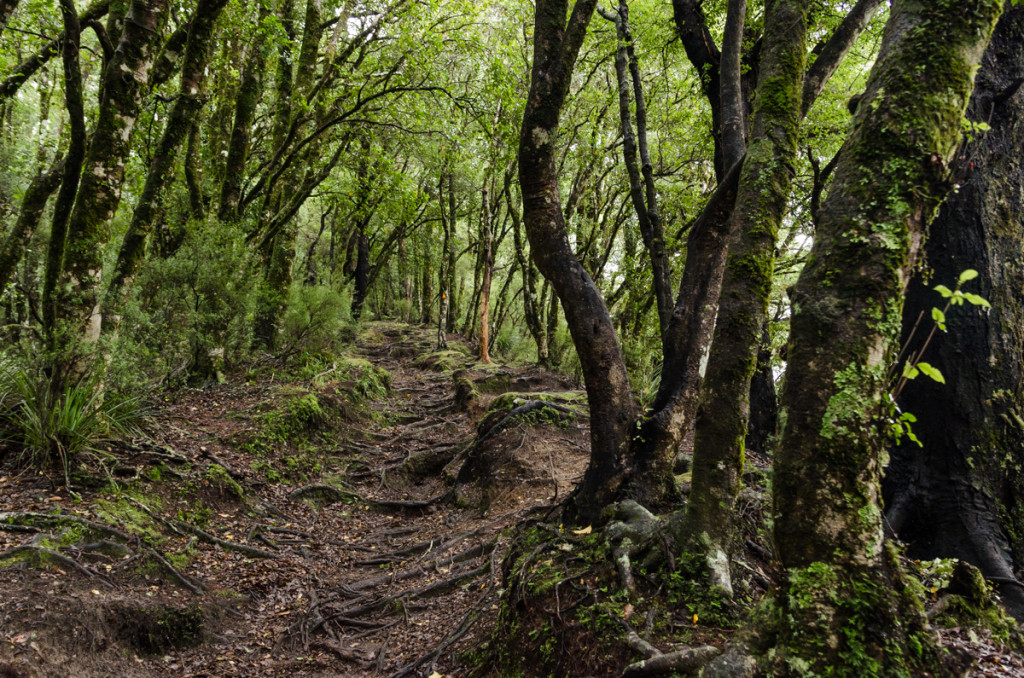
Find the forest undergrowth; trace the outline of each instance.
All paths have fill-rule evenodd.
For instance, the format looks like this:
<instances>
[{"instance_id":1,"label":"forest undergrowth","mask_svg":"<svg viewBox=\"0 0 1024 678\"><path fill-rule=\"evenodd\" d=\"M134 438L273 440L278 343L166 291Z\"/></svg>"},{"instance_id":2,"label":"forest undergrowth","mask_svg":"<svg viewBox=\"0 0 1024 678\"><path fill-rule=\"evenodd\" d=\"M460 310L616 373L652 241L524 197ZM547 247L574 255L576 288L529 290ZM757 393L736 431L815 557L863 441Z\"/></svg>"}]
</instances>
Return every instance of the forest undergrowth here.
<instances>
[{"instance_id":1,"label":"forest undergrowth","mask_svg":"<svg viewBox=\"0 0 1024 678\"><path fill-rule=\"evenodd\" d=\"M720 652L777 579L764 513L768 495L769 459L754 457L745 478L732 599L707 587L704 559L674 552L658 537L663 521L634 504L621 503L607 526L563 527L554 510L574 488L588 464L586 398L569 378L537 368L480 364L453 335L442 352L431 329L395 323L367 323L349 351L300 370L265 365L216 385L165 391L147 434L110 445L103 473L78 472L68 479L15 465L7 453L0 479L0 676L271 676L658 675L656 665L690 652L695 664ZM1004 647L1010 635L997 616L970 604L969 576L937 565L922 569L933 621L956 620L940 633L953 655L973 659L973 676L1024 676L1024 660ZM685 456L676 468L684 492L690 479Z\"/></svg>"}]
</instances>

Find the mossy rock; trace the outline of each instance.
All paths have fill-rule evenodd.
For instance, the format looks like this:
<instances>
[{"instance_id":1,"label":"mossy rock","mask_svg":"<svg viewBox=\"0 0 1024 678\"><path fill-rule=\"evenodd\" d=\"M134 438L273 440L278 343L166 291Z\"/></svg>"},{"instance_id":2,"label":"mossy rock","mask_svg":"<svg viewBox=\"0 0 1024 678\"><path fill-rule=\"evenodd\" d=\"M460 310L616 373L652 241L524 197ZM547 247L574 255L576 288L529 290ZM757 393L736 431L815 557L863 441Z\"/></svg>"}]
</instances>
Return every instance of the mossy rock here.
<instances>
[{"instance_id":1,"label":"mossy rock","mask_svg":"<svg viewBox=\"0 0 1024 678\"><path fill-rule=\"evenodd\" d=\"M206 481L223 495L231 497L240 501L245 502L246 494L242 487L230 474L224 467L219 464L214 463L209 466L204 476L204 480Z\"/></svg>"},{"instance_id":2,"label":"mossy rock","mask_svg":"<svg viewBox=\"0 0 1024 678\"><path fill-rule=\"evenodd\" d=\"M469 357L467 348L460 351L452 349L437 351L421 355L412 362L413 366L418 368L437 372L454 371L464 366ZM451 346L458 346L456 343Z\"/></svg>"},{"instance_id":3,"label":"mossy rock","mask_svg":"<svg viewBox=\"0 0 1024 678\"><path fill-rule=\"evenodd\" d=\"M377 367L365 359L350 357L346 357L338 363L337 372L342 381L353 382L352 391L359 397L367 398L384 397L391 391L391 375L387 370Z\"/></svg>"},{"instance_id":4,"label":"mossy rock","mask_svg":"<svg viewBox=\"0 0 1024 678\"><path fill-rule=\"evenodd\" d=\"M504 393L494 398L488 406L486 414L477 425L478 434L488 430L508 414L513 409L531 401L537 401L555 404L568 409L578 417L585 417L587 413L587 404L586 395L581 392L570 391L554 393L530 393L510 392ZM542 416L535 417L537 423L557 423L565 418L560 415L549 422ZM543 413L543 409L536 412Z\"/></svg>"}]
</instances>

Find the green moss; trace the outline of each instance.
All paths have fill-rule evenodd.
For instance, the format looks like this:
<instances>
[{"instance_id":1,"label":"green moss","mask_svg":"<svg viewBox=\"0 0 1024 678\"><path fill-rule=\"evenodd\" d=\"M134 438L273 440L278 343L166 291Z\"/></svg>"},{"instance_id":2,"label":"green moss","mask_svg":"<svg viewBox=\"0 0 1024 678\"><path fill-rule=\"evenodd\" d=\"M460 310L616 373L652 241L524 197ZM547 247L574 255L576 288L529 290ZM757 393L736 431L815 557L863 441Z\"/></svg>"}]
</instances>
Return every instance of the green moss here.
<instances>
[{"instance_id":1,"label":"green moss","mask_svg":"<svg viewBox=\"0 0 1024 678\"><path fill-rule=\"evenodd\" d=\"M245 501L245 492L241 485L232 477L224 467L218 464L211 464L208 468L204 478L210 485L220 490L224 493L242 501Z\"/></svg>"}]
</instances>

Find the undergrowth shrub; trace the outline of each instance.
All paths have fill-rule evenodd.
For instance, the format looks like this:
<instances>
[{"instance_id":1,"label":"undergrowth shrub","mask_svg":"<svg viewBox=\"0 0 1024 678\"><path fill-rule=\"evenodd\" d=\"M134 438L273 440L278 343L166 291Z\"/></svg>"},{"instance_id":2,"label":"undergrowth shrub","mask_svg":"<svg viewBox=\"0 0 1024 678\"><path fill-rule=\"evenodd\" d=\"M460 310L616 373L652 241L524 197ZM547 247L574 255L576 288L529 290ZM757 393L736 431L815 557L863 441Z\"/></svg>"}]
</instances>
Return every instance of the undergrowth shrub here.
<instances>
[{"instance_id":1,"label":"undergrowth shrub","mask_svg":"<svg viewBox=\"0 0 1024 678\"><path fill-rule=\"evenodd\" d=\"M17 462L39 468L57 468L68 478L74 466L85 452L101 457L107 456L102 445L116 435L138 434L148 417L139 397L129 397L105 390L98 375L89 373L71 380L56 380L40 361L32 363L6 355L0 357L0 439L8 451L14 451Z\"/></svg>"},{"instance_id":2,"label":"undergrowth shrub","mask_svg":"<svg viewBox=\"0 0 1024 678\"><path fill-rule=\"evenodd\" d=\"M287 358L304 351L308 354L336 352L342 345L351 343L355 337L355 325L351 316L351 286L347 285L339 289L323 285L312 286L296 283L291 286L282 326L279 357Z\"/></svg>"},{"instance_id":3,"label":"undergrowth shrub","mask_svg":"<svg viewBox=\"0 0 1024 678\"><path fill-rule=\"evenodd\" d=\"M259 284L251 254L240 229L223 223L193 223L180 247L169 258L152 258L139 276L123 311L120 335L106 349L110 357L107 380L120 390L131 391L141 382L175 385L187 380L201 381L217 375L222 363L236 364L248 356Z\"/></svg>"}]
</instances>

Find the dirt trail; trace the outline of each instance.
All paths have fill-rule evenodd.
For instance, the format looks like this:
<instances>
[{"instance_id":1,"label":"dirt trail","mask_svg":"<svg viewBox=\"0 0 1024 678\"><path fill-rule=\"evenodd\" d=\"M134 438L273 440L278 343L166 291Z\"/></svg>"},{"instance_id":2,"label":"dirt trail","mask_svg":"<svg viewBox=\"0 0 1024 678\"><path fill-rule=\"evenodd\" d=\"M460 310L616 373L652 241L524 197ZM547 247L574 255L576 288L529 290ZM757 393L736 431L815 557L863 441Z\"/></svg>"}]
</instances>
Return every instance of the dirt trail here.
<instances>
[{"instance_id":1,"label":"dirt trail","mask_svg":"<svg viewBox=\"0 0 1024 678\"><path fill-rule=\"evenodd\" d=\"M0 511L17 517L0 529L0 561L20 546L27 562L5 569L0 584L0 676L205 676L353 676L458 675L466 670L459 653L485 639L496 608L500 558L507 546L507 530L566 494L585 467L586 426L579 420L557 423L527 422L503 430L489 446L485 477L466 493L428 502L446 493L474 439L477 421L498 391L564 391L569 383L531 368L482 367L458 349L422 359L432 346L431 331L403 325L371 324L360 335L352 354L390 372L391 392L366 398L357 375L314 375L318 385L285 383L275 373L208 389L169 393L155 441L121 450L110 480L92 489L78 487L79 500L34 473L0 468ZM265 429L276 416L309 395L332 416L325 430L266 439ZM470 368L468 376L488 390L463 408L456 405L451 368ZM27 516L27 512L49 515L57 510L89 522ZM127 535L96 534L106 524Z\"/></svg>"}]
</instances>

